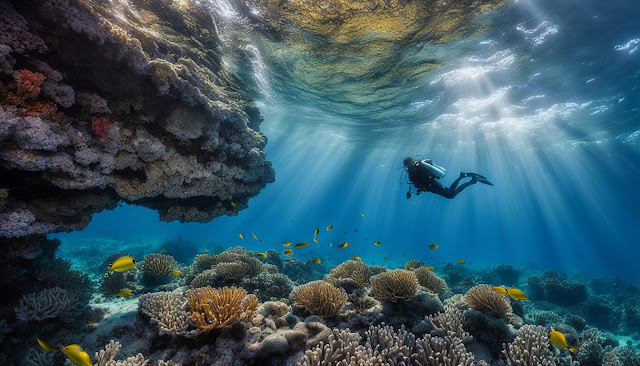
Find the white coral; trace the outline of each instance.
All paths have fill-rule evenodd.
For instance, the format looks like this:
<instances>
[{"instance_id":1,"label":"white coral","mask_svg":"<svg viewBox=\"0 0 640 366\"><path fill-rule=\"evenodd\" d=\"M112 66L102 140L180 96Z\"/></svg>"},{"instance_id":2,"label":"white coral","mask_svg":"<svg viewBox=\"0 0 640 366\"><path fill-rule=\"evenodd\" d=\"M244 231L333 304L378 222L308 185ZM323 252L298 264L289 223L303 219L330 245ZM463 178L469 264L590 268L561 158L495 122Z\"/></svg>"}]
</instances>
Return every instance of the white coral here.
<instances>
[{"instance_id":1,"label":"white coral","mask_svg":"<svg viewBox=\"0 0 640 366\"><path fill-rule=\"evenodd\" d=\"M111 340L109 344L102 350L96 353L94 357L94 366L145 366L149 361L145 359L143 355L139 353L135 356L130 357L122 361L118 361L114 360L121 348L121 343Z\"/></svg>"},{"instance_id":2,"label":"white coral","mask_svg":"<svg viewBox=\"0 0 640 366\"><path fill-rule=\"evenodd\" d=\"M70 321L78 310L76 306L76 300L72 297L68 295L67 291L58 287L48 288L37 293L31 293L23 296L18 305L14 310L18 319L24 321L29 321L34 320L39 321L56 318L60 318L66 321Z\"/></svg>"},{"instance_id":3,"label":"white coral","mask_svg":"<svg viewBox=\"0 0 640 366\"><path fill-rule=\"evenodd\" d=\"M149 317L151 322L157 324L160 335L168 334L173 335L181 335L187 337L192 337L197 335L198 331L193 329L191 322L191 316L187 309L187 299L183 294L175 292L158 292L141 295L138 304L138 311L143 314Z\"/></svg>"}]
</instances>

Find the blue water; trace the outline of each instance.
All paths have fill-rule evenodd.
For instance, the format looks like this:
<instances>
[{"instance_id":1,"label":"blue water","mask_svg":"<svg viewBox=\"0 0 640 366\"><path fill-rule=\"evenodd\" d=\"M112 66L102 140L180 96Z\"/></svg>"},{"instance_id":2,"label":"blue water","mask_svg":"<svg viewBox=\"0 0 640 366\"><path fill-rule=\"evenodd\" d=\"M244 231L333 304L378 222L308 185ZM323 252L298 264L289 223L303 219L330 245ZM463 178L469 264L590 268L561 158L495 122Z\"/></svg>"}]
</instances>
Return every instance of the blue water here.
<instances>
[{"instance_id":1,"label":"blue water","mask_svg":"<svg viewBox=\"0 0 640 366\"><path fill-rule=\"evenodd\" d=\"M251 250L282 249L283 241L308 241L311 247L295 252L299 258L322 257L330 266L359 255L366 263L398 266L410 259L420 259L433 266L464 259L465 265L476 266L507 263L595 276L615 274L637 279L640 209L640 87L640 3L636 1L562 1L535 0L514 2L480 17L486 31L467 38L426 47L411 57L437 57L446 61L445 65L424 75L418 84L397 95L397 107L382 119L364 106L359 116L350 105L346 114L338 103L329 109L320 92L299 93L265 56L247 80L259 89L257 100L264 118L261 129L269 139L266 149L276 171L276 181L261 191L237 217L221 217L206 224L160 222L155 211L128 205L95 215L85 231L51 235L63 241L59 254L79 261L80 254L71 254L77 240L112 239L112 246L100 249L117 254L127 242L153 243L150 253L163 241L180 237L197 243L200 251L218 245L226 247L241 245ZM495 186L476 184L451 201L428 193L406 199L407 184L400 184L402 158L418 154L428 157L448 170L442 184L449 185L461 171L483 173ZM312 243L314 228L320 227L319 246ZM258 35L253 38L255 48L262 50ZM348 241L350 247L339 250L335 245ZM441 245L437 251L426 248L432 242ZM250 236L252 232L265 242L261 244ZM333 223L332 233L324 229Z\"/></svg>"}]
</instances>

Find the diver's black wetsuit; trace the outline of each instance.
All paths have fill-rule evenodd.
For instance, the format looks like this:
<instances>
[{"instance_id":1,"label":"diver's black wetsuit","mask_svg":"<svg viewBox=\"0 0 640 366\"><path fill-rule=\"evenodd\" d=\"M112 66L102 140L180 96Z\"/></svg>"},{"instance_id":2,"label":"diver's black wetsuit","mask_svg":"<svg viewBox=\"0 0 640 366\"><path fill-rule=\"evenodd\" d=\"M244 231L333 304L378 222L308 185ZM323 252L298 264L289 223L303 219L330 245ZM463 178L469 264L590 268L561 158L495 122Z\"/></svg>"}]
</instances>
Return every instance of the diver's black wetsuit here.
<instances>
[{"instance_id":1,"label":"diver's black wetsuit","mask_svg":"<svg viewBox=\"0 0 640 366\"><path fill-rule=\"evenodd\" d=\"M411 183L416 187L418 196L422 192L432 192L448 199L452 199L466 188L469 186L479 182L492 185L492 184L484 179L478 180L478 177L483 177L473 173L461 173L459 177L447 188L437 181L435 176L418 161L411 159L410 164L408 161L404 164L407 170L409 181ZM458 185L461 179L466 177L471 177L472 179L468 182L466 182L459 186ZM410 198L410 193L408 193L407 198Z\"/></svg>"}]
</instances>

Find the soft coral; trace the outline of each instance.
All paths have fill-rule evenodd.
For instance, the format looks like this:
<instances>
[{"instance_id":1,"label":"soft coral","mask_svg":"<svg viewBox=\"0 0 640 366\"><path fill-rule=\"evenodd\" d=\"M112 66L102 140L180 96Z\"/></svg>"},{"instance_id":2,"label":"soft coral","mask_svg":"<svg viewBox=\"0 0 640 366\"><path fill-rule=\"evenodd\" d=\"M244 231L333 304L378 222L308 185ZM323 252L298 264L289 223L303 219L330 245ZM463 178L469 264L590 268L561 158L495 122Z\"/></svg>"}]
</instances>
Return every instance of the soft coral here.
<instances>
[{"instance_id":1,"label":"soft coral","mask_svg":"<svg viewBox=\"0 0 640 366\"><path fill-rule=\"evenodd\" d=\"M107 129L111 126L112 122L108 117L102 116L93 116L92 119L91 130L97 137L102 138L106 138Z\"/></svg>"},{"instance_id":2,"label":"soft coral","mask_svg":"<svg viewBox=\"0 0 640 366\"><path fill-rule=\"evenodd\" d=\"M21 98L26 99L36 99L41 91L40 87L45 78L43 74L39 73L35 73L26 69L22 69L14 73L14 77L16 81L17 85L17 93Z\"/></svg>"}]
</instances>

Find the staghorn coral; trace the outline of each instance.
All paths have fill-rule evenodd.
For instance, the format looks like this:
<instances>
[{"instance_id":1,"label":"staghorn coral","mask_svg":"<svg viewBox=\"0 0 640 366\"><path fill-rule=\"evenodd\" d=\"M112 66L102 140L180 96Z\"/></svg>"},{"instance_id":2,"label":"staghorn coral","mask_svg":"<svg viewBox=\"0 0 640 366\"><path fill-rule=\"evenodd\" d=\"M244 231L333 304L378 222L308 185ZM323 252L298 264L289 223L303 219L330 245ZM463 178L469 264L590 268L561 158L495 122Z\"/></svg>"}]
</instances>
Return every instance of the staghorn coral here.
<instances>
[{"instance_id":1,"label":"staghorn coral","mask_svg":"<svg viewBox=\"0 0 640 366\"><path fill-rule=\"evenodd\" d=\"M447 307L445 307L445 311L430 315L424 319L428 321L432 328L431 335L441 337L456 337L460 339L465 340L472 336L463 329L463 322L462 311L458 309Z\"/></svg>"},{"instance_id":2,"label":"staghorn coral","mask_svg":"<svg viewBox=\"0 0 640 366\"><path fill-rule=\"evenodd\" d=\"M178 269L178 264L172 256L164 254L157 253L153 253L144 257L142 264L142 269L143 273L150 276L154 278L159 278L167 276L172 272Z\"/></svg>"},{"instance_id":3,"label":"staghorn coral","mask_svg":"<svg viewBox=\"0 0 640 366\"><path fill-rule=\"evenodd\" d=\"M390 302L404 301L409 299L418 291L418 281L415 273L406 270L396 269L396 270L382 273L370 278L371 286L371 296L381 301L392 301Z\"/></svg>"},{"instance_id":4,"label":"staghorn coral","mask_svg":"<svg viewBox=\"0 0 640 366\"><path fill-rule=\"evenodd\" d=\"M489 285L481 284L472 288L466 293L465 298L470 308L484 312L494 312L502 316L512 313L512 309L510 304L506 297L497 293Z\"/></svg>"},{"instance_id":5,"label":"staghorn coral","mask_svg":"<svg viewBox=\"0 0 640 366\"><path fill-rule=\"evenodd\" d=\"M311 350L307 350L298 364L300 366L323 366L338 365L341 361L346 362L347 359L352 364L356 364L357 360L361 362L366 361L360 357L358 350L361 337L359 334L351 332L347 330L342 330L334 329L325 342L321 342Z\"/></svg>"},{"instance_id":6,"label":"staghorn coral","mask_svg":"<svg viewBox=\"0 0 640 366\"><path fill-rule=\"evenodd\" d=\"M421 339L416 340L415 348L415 352L411 357L412 364L416 366L443 365L452 365L469 366L473 365L474 358L473 354L467 351L464 344L460 338L454 337L434 337L428 334Z\"/></svg>"},{"instance_id":7,"label":"staghorn coral","mask_svg":"<svg viewBox=\"0 0 640 366\"><path fill-rule=\"evenodd\" d=\"M214 289L209 286L201 288L198 288L187 291L186 296L188 300L193 322L201 331L206 332L215 329L224 327L238 321L247 321L254 316L259 305L258 299L253 295L248 295L244 289L232 287L224 287L220 289Z\"/></svg>"},{"instance_id":8,"label":"staghorn coral","mask_svg":"<svg viewBox=\"0 0 640 366\"><path fill-rule=\"evenodd\" d=\"M122 345L118 342L111 340L108 345L105 346L103 350L96 352L94 356L94 366L146 366L149 361L144 359L143 355L139 353L136 356L130 357L122 361L115 361L114 359L117 355L121 349Z\"/></svg>"},{"instance_id":9,"label":"staghorn coral","mask_svg":"<svg viewBox=\"0 0 640 366\"><path fill-rule=\"evenodd\" d=\"M325 318L330 318L338 314L338 313L347 299L347 295L343 289L340 289L325 281L315 281L295 287L289 297L292 303L297 306L305 308L310 313Z\"/></svg>"},{"instance_id":10,"label":"staghorn coral","mask_svg":"<svg viewBox=\"0 0 640 366\"><path fill-rule=\"evenodd\" d=\"M199 331L193 327L191 314L188 310L187 298L183 294L175 292L157 292L141 295L138 301L138 312L149 318L151 322L157 325L159 334L179 335L187 337L193 337L199 334Z\"/></svg>"},{"instance_id":11,"label":"staghorn coral","mask_svg":"<svg viewBox=\"0 0 640 366\"><path fill-rule=\"evenodd\" d=\"M357 287L361 288L367 286L370 275L370 271L367 265L359 261L349 260L340 264L331 270L329 275L325 277L325 281L335 285L342 279L347 279L352 281Z\"/></svg>"},{"instance_id":12,"label":"staghorn coral","mask_svg":"<svg viewBox=\"0 0 640 366\"><path fill-rule=\"evenodd\" d=\"M79 310L76 303L76 299L68 295L67 291L58 287L46 289L39 292L24 295L14 310L18 319L24 321L40 321L49 319L58 318L70 322Z\"/></svg>"},{"instance_id":13,"label":"staghorn coral","mask_svg":"<svg viewBox=\"0 0 640 366\"><path fill-rule=\"evenodd\" d=\"M444 280L436 275L433 271L424 267L419 267L413 271L416 275L418 282L421 286L426 288L432 291L437 294L442 298L448 290L448 286Z\"/></svg>"},{"instance_id":14,"label":"staghorn coral","mask_svg":"<svg viewBox=\"0 0 640 366\"><path fill-rule=\"evenodd\" d=\"M549 340L546 328L541 326L525 325L517 331L514 341L509 344L505 344L502 352L508 366L556 366L555 356L549 347Z\"/></svg>"}]
</instances>

